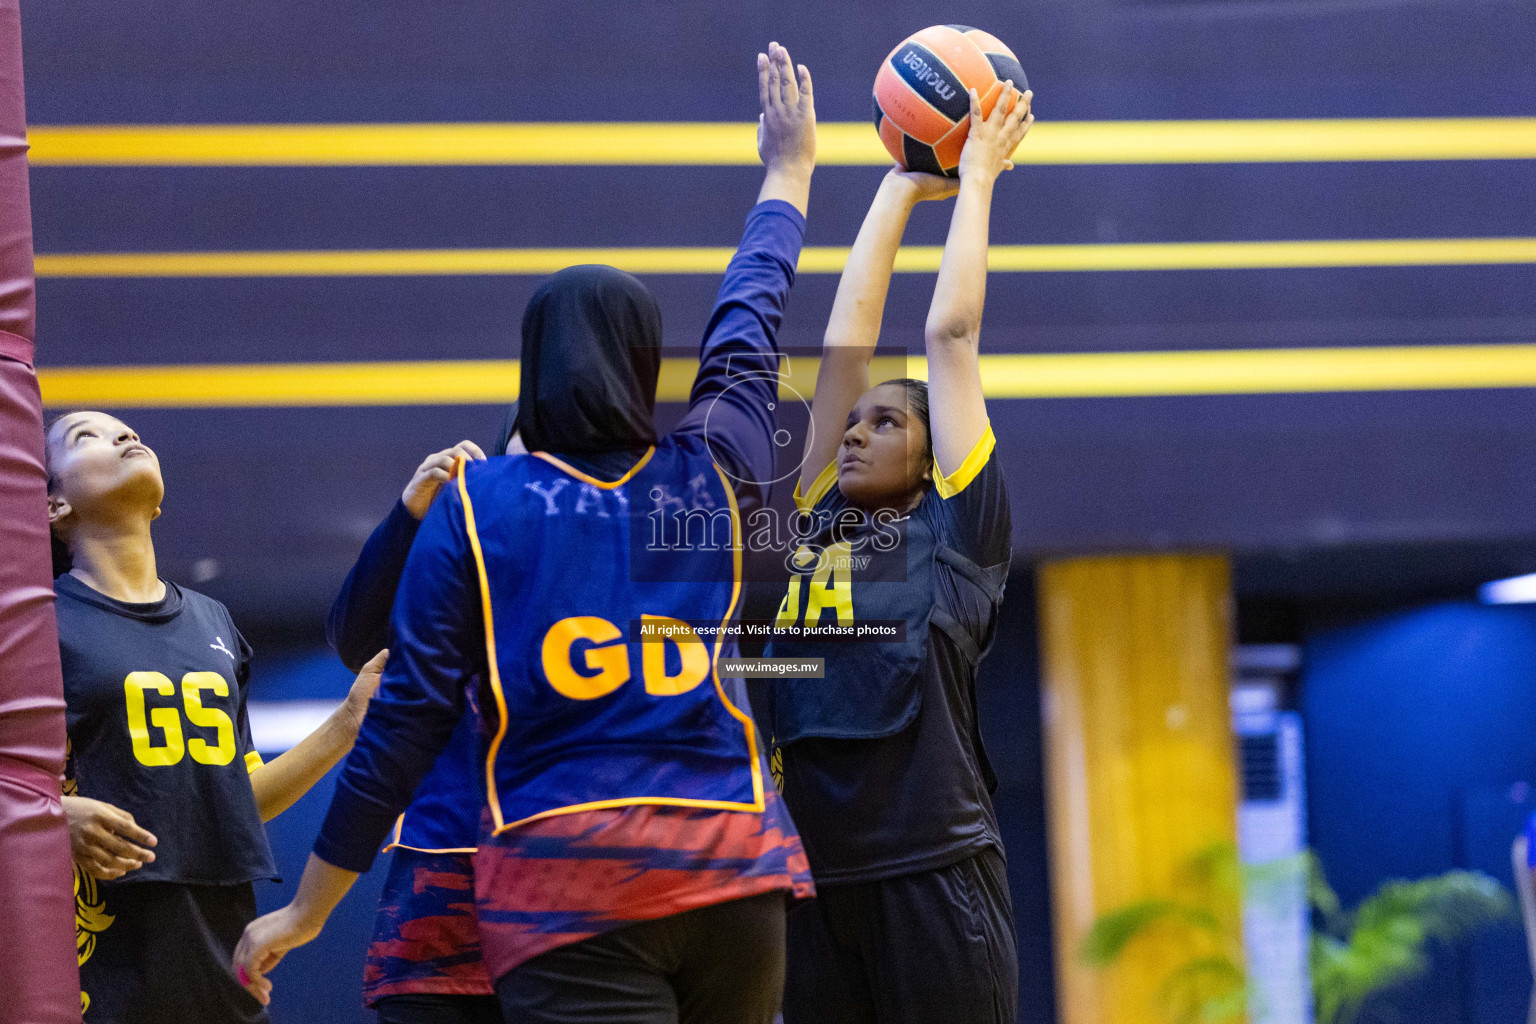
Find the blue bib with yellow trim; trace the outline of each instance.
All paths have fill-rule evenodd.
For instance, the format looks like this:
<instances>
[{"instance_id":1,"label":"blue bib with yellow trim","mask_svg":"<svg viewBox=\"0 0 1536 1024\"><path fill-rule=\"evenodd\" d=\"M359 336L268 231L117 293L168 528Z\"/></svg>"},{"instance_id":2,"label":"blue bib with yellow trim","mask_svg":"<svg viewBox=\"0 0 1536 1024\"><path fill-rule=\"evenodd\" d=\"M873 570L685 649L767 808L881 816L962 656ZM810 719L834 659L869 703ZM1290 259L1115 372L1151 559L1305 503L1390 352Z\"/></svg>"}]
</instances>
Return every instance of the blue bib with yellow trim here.
<instances>
[{"instance_id":1,"label":"blue bib with yellow trim","mask_svg":"<svg viewBox=\"0 0 1536 1024\"><path fill-rule=\"evenodd\" d=\"M716 667L740 598L740 522L733 494L699 436L666 437L618 481L599 481L542 452L471 463L458 482L481 588L491 697L482 710L491 729L487 776L493 827L497 833L533 819L580 810L646 804L761 812L763 783L751 716L729 699Z\"/></svg>"}]
</instances>

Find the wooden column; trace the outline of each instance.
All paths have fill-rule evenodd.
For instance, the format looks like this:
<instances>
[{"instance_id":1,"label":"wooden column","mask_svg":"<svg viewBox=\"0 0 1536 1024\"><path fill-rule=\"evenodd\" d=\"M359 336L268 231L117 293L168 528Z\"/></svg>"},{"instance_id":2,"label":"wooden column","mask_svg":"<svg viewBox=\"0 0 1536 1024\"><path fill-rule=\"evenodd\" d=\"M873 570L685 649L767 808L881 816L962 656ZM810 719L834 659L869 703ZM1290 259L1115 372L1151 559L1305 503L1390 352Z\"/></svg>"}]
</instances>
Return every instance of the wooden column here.
<instances>
[{"instance_id":1,"label":"wooden column","mask_svg":"<svg viewBox=\"0 0 1536 1024\"><path fill-rule=\"evenodd\" d=\"M1060 1024L1164 1024L1155 1009L1156 991L1174 968L1198 953L1186 932L1171 926L1132 945L1117 966L1102 972L1084 966L1078 953L1091 924L1104 912L1175 892L1193 857L1223 842L1235 845L1238 790L1229 707L1229 655L1232 633L1230 563L1221 555L1154 555L1074 558L1045 564L1039 574L1044 720ZM1240 912L1235 895L1211 910L1234 922Z\"/></svg>"}]
</instances>

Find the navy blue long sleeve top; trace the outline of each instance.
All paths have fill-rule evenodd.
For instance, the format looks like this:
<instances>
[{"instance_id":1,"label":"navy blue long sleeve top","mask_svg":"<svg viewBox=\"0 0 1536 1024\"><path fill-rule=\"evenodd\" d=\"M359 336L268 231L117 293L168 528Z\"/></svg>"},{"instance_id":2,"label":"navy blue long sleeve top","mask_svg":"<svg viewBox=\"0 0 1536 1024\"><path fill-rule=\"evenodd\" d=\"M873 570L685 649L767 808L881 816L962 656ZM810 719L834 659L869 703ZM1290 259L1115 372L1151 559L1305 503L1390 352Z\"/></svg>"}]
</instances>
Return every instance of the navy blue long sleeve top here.
<instances>
[{"instance_id":1,"label":"navy blue long sleeve top","mask_svg":"<svg viewBox=\"0 0 1536 1024\"><path fill-rule=\"evenodd\" d=\"M464 678L485 672L485 649L476 572L465 529L463 505L455 488L443 490L420 525L404 565L391 617L389 662L354 747L344 763L332 802L314 850L324 861L348 870L366 872L390 827L448 741L464 710ZM706 434L712 455L731 478L743 514L765 503L774 464L774 413L779 383L777 338L803 239L804 217L789 204L776 200L758 204L749 214L741 243L725 273L701 346L700 363L686 415L674 433ZM606 471L605 459L570 460ZM615 452L625 470L634 456Z\"/></svg>"},{"instance_id":2,"label":"navy blue long sleeve top","mask_svg":"<svg viewBox=\"0 0 1536 1024\"><path fill-rule=\"evenodd\" d=\"M355 673L373 656L388 646L390 613L411 546L420 524L398 499L390 514L370 535L332 604L327 621L327 639L345 665Z\"/></svg>"}]
</instances>

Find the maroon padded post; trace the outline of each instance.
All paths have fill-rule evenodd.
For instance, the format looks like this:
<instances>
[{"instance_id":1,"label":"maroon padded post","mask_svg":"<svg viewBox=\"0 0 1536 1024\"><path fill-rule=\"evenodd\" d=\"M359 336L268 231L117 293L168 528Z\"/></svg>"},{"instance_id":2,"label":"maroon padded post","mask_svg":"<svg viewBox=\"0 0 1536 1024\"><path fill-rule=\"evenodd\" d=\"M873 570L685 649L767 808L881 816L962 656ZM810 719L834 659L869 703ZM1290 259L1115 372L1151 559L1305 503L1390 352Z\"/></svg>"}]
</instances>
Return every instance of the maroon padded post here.
<instances>
[{"instance_id":1,"label":"maroon padded post","mask_svg":"<svg viewBox=\"0 0 1536 1024\"><path fill-rule=\"evenodd\" d=\"M15 1024L80 1024L80 994L75 947L73 880L67 828L59 798L65 739L62 685L51 579L40 394L33 365L34 285L19 9L17 0L0 0L0 1018Z\"/></svg>"}]
</instances>

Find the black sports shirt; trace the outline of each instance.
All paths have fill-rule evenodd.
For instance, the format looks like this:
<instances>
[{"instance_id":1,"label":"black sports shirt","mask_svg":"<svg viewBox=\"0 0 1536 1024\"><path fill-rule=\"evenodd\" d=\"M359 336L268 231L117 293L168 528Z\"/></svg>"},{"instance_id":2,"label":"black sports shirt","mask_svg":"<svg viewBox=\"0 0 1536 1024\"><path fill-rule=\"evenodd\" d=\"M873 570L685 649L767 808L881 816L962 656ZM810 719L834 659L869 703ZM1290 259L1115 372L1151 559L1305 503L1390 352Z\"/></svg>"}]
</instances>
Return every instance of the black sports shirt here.
<instances>
[{"instance_id":1,"label":"black sports shirt","mask_svg":"<svg viewBox=\"0 0 1536 1024\"><path fill-rule=\"evenodd\" d=\"M71 771L80 795L117 805L158 838L154 861L124 876L121 883L155 881L226 884L277 876L248 775L262 763L252 744L246 705L250 650L222 603L168 582L163 600L141 605L108 598L67 573L55 580Z\"/></svg>"},{"instance_id":2,"label":"black sports shirt","mask_svg":"<svg viewBox=\"0 0 1536 1024\"><path fill-rule=\"evenodd\" d=\"M781 759L783 793L804 842L817 885L869 881L947 866L990 846L1003 848L989 791L996 786L982 743L974 694L977 661L990 643L1011 555L1011 521L1005 485L994 455L995 441L990 427L959 469L946 478L935 469L935 485L905 519L894 524L866 526L810 539L827 553L791 581L779 622L806 626L895 620L907 623L905 644L773 642L767 653L778 657L826 656L825 680L781 680L768 686L777 759ZM850 505L837 488L835 463L796 501L833 525ZM901 540L884 555L888 543L859 543L868 531Z\"/></svg>"}]
</instances>

